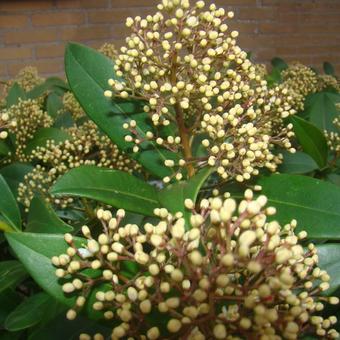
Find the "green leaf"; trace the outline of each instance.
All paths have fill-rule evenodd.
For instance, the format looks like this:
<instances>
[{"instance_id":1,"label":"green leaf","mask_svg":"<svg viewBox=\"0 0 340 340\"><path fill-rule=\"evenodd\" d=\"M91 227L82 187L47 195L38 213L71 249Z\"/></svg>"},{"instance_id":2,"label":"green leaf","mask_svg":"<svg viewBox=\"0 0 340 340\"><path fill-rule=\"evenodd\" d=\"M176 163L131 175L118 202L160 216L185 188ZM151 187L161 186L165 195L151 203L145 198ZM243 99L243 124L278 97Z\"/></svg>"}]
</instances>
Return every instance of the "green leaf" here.
<instances>
[{"instance_id":1,"label":"green leaf","mask_svg":"<svg viewBox=\"0 0 340 340\"><path fill-rule=\"evenodd\" d=\"M0 327L3 328L3 325L8 315L20 304L22 299L20 295L14 289L8 288L0 293Z\"/></svg>"},{"instance_id":2,"label":"green leaf","mask_svg":"<svg viewBox=\"0 0 340 340\"><path fill-rule=\"evenodd\" d=\"M10 153L11 149L10 148L5 141L1 140L0 141L0 156L6 156Z\"/></svg>"},{"instance_id":3,"label":"green leaf","mask_svg":"<svg viewBox=\"0 0 340 340\"><path fill-rule=\"evenodd\" d=\"M56 304L55 300L47 294L43 292L41 292L30 297L25 300L12 311L8 316L5 322L5 328L8 330L13 332L27 328L32 327L46 318L46 314L49 314L49 310Z\"/></svg>"},{"instance_id":4,"label":"green leaf","mask_svg":"<svg viewBox=\"0 0 340 340\"><path fill-rule=\"evenodd\" d=\"M283 157L283 162L280 166L279 168L279 172L285 173L296 174L304 174L312 171L318 169L318 166L314 160L307 154L303 152L298 151L294 153L286 152L288 151L284 151L282 152L284 159Z\"/></svg>"},{"instance_id":5,"label":"green leaf","mask_svg":"<svg viewBox=\"0 0 340 340\"><path fill-rule=\"evenodd\" d=\"M19 231L21 228L21 218L19 209L16 201L7 183L1 174L0 176L0 213L8 224L9 230L15 231Z\"/></svg>"},{"instance_id":6,"label":"green leaf","mask_svg":"<svg viewBox=\"0 0 340 340\"><path fill-rule=\"evenodd\" d=\"M53 92L49 94L46 101L46 108L47 112L50 116L54 118L57 117L57 116L59 112L63 107L63 102L60 96L58 95L54 92Z\"/></svg>"},{"instance_id":7,"label":"green leaf","mask_svg":"<svg viewBox=\"0 0 340 340\"><path fill-rule=\"evenodd\" d=\"M39 233L48 233L55 234L60 233L62 234L73 231L73 228L60 219L49 204L40 196L36 196L32 201L30 207L28 217L28 221L26 231L30 232Z\"/></svg>"},{"instance_id":8,"label":"green leaf","mask_svg":"<svg viewBox=\"0 0 340 340\"><path fill-rule=\"evenodd\" d=\"M320 168L323 168L327 163L328 149L327 142L323 133L314 125L297 116L293 116L289 118L293 124L294 132L299 142L302 147L304 152L310 155L316 162Z\"/></svg>"},{"instance_id":9,"label":"green leaf","mask_svg":"<svg viewBox=\"0 0 340 340\"><path fill-rule=\"evenodd\" d=\"M336 104L340 102L340 95L332 92L322 91L314 94L310 94L306 100L305 105L304 116L309 117L310 122L317 126L320 130L325 131L323 130L332 131L337 131L333 123L334 119L339 116L339 112L336 107Z\"/></svg>"},{"instance_id":10,"label":"green leaf","mask_svg":"<svg viewBox=\"0 0 340 340\"><path fill-rule=\"evenodd\" d=\"M281 71L286 69L288 68L288 64L282 59L278 57L276 57L271 60L271 62L272 66L277 69L281 72Z\"/></svg>"},{"instance_id":11,"label":"green leaf","mask_svg":"<svg viewBox=\"0 0 340 340\"><path fill-rule=\"evenodd\" d=\"M190 229L190 220L191 212L184 207L184 200L188 198L195 202L200 189L213 170L210 168L205 168L198 173L193 177L187 181L183 181L172 184L166 187L158 193L160 203L164 207L171 213L182 212L186 221L187 228Z\"/></svg>"},{"instance_id":12,"label":"green leaf","mask_svg":"<svg viewBox=\"0 0 340 340\"><path fill-rule=\"evenodd\" d=\"M6 107L9 108L14 105L18 104L20 98L22 99L26 99L26 94L24 90L20 87L18 83L14 83L10 89L6 98Z\"/></svg>"},{"instance_id":13,"label":"green leaf","mask_svg":"<svg viewBox=\"0 0 340 340\"><path fill-rule=\"evenodd\" d=\"M325 74L335 76L335 71L334 67L331 63L327 62L324 62L323 65L323 69L325 73Z\"/></svg>"},{"instance_id":14,"label":"green leaf","mask_svg":"<svg viewBox=\"0 0 340 340\"><path fill-rule=\"evenodd\" d=\"M75 301L75 297L66 297L63 292L55 274L55 268L50 261L52 257L66 252L68 246L64 239L63 235L57 234L24 233L6 233L6 238L20 261L38 285L40 285L43 289L57 300L71 307Z\"/></svg>"},{"instance_id":15,"label":"green leaf","mask_svg":"<svg viewBox=\"0 0 340 340\"><path fill-rule=\"evenodd\" d=\"M0 174L3 176L14 195L16 198L19 184L20 183L24 181L24 176L28 173L33 170L33 166L31 164L21 163L13 163L11 164L6 166L0 169Z\"/></svg>"},{"instance_id":16,"label":"green leaf","mask_svg":"<svg viewBox=\"0 0 340 340\"><path fill-rule=\"evenodd\" d=\"M338 186L340 186L340 174L332 173L331 173L326 176L326 180L327 180L332 183Z\"/></svg>"},{"instance_id":17,"label":"green leaf","mask_svg":"<svg viewBox=\"0 0 340 340\"><path fill-rule=\"evenodd\" d=\"M67 46L65 57L65 67L68 81L73 92L86 113L110 138L121 150L131 154L131 157L139 162L154 175L161 177L169 175L173 170L164 166L165 159L178 159L179 155L169 151L156 144L154 141L146 141L140 144L141 151L136 153L131 152L132 144L125 141L124 137L128 134L127 130L123 129L123 124L132 120L137 121L137 130L141 137L145 137L145 133L152 129L148 123L149 118L147 113L143 112L143 102L120 100L113 101L104 97L104 93L109 87L107 83L110 78L117 79L114 73L113 66L113 62L100 53L90 48L77 44L72 43Z\"/></svg>"},{"instance_id":18,"label":"green leaf","mask_svg":"<svg viewBox=\"0 0 340 340\"><path fill-rule=\"evenodd\" d=\"M70 140L71 136L65 131L60 129L49 127L51 128L42 128L38 130L35 134L33 138L28 144L24 151L28 156L32 151L38 147L41 147L46 146L47 141L52 140L54 140L56 143L63 142L66 140Z\"/></svg>"},{"instance_id":19,"label":"green leaf","mask_svg":"<svg viewBox=\"0 0 340 340\"><path fill-rule=\"evenodd\" d=\"M4 292L7 288L15 286L22 281L27 277L27 273L23 265L18 261L14 260L9 260L11 261L1 261L0 264L0 292Z\"/></svg>"},{"instance_id":20,"label":"green leaf","mask_svg":"<svg viewBox=\"0 0 340 340\"><path fill-rule=\"evenodd\" d=\"M317 246L319 259L319 263L318 266L322 269L327 271L331 278L329 282L330 286L330 289L326 291L326 295L330 295L336 290L340 287L340 260L339 262L340 254L340 243L328 244L320 245Z\"/></svg>"},{"instance_id":21,"label":"green leaf","mask_svg":"<svg viewBox=\"0 0 340 340\"><path fill-rule=\"evenodd\" d=\"M46 79L44 83L38 85L26 94L29 99L35 99L42 96L43 95L48 92L61 90L61 92L65 92L69 90L69 86L61 79L57 77L51 77Z\"/></svg>"},{"instance_id":22,"label":"green leaf","mask_svg":"<svg viewBox=\"0 0 340 340\"><path fill-rule=\"evenodd\" d=\"M268 177L262 177L257 183L263 187L261 193L268 197L269 203L277 209L277 214L273 217L282 224L290 222L292 219L296 219L298 223L298 230L307 230L309 238L313 239L340 240L340 188L330 183L305 176L281 174L276 174Z\"/></svg>"},{"instance_id":23,"label":"green leaf","mask_svg":"<svg viewBox=\"0 0 340 340\"><path fill-rule=\"evenodd\" d=\"M121 171L101 168L93 166L82 166L71 170L59 179L57 181L50 190L50 193L54 195L69 195L90 198L113 206L118 208L122 208L132 212L140 213L144 215L153 216L153 210L159 206L159 203L156 190L154 187L128 173Z\"/></svg>"}]
</instances>

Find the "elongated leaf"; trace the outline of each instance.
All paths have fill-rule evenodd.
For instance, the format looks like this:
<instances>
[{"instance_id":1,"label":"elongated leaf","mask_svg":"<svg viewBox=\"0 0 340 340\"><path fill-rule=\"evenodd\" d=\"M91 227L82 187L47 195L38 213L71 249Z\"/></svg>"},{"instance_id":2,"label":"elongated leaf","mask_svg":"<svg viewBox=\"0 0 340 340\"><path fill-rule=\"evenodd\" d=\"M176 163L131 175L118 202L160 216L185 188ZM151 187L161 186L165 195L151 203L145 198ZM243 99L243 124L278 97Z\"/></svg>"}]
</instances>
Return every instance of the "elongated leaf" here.
<instances>
[{"instance_id":1,"label":"elongated leaf","mask_svg":"<svg viewBox=\"0 0 340 340\"><path fill-rule=\"evenodd\" d=\"M5 321L8 316L21 302L22 298L19 293L17 293L14 289L8 288L0 293L0 327L4 329L3 325Z\"/></svg>"},{"instance_id":2,"label":"elongated leaf","mask_svg":"<svg viewBox=\"0 0 340 340\"><path fill-rule=\"evenodd\" d=\"M10 150L10 148L5 141L1 140L0 141L0 156L5 156L9 154Z\"/></svg>"},{"instance_id":3,"label":"elongated leaf","mask_svg":"<svg viewBox=\"0 0 340 340\"><path fill-rule=\"evenodd\" d=\"M50 309L52 309L56 304L56 300L51 297L47 294L43 292L41 292L30 297L25 300L12 311L8 316L5 322L5 328L10 331L16 331L28 328L40 322L46 318L46 314L49 314Z\"/></svg>"},{"instance_id":4,"label":"elongated leaf","mask_svg":"<svg viewBox=\"0 0 340 340\"><path fill-rule=\"evenodd\" d=\"M309 95L305 103L305 107L304 116L308 117L311 123L318 127L322 131L326 130L329 131L335 131L336 129L333 123L334 119L339 116L339 112L336 107L336 105L340 100L340 95L332 92L323 91L316 93Z\"/></svg>"},{"instance_id":5,"label":"elongated leaf","mask_svg":"<svg viewBox=\"0 0 340 340\"><path fill-rule=\"evenodd\" d=\"M16 201L8 185L2 175L0 175L0 213L4 218L7 223L9 230L19 231L21 228L21 218L19 209Z\"/></svg>"},{"instance_id":6,"label":"elongated leaf","mask_svg":"<svg viewBox=\"0 0 340 340\"><path fill-rule=\"evenodd\" d=\"M0 292L1 292L7 289L7 288L15 286L27 277L27 273L24 267L19 261L12 260L10 261L4 261L0 262Z\"/></svg>"},{"instance_id":7,"label":"elongated leaf","mask_svg":"<svg viewBox=\"0 0 340 340\"><path fill-rule=\"evenodd\" d=\"M280 71L284 70L284 69L288 68L288 66L286 62L282 59L278 57L276 57L271 60L271 62L272 66L279 70Z\"/></svg>"},{"instance_id":8,"label":"elongated leaf","mask_svg":"<svg viewBox=\"0 0 340 340\"><path fill-rule=\"evenodd\" d=\"M334 66L330 63L328 62L324 62L323 65L323 69L326 74L334 76L335 75L335 71Z\"/></svg>"},{"instance_id":9,"label":"elongated leaf","mask_svg":"<svg viewBox=\"0 0 340 340\"><path fill-rule=\"evenodd\" d=\"M32 170L33 170L33 166L31 164L21 163L13 163L11 164L6 166L0 169L0 174L3 176L14 195L16 198L19 184L19 183L23 182L24 178L25 175Z\"/></svg>"},{"instance_id":10,"label":"elongated leaf","mask_svg":"<svg viewBox=\"0 0 340 340\"><path fill-rule=\"evenodd\" d=\"M32 200L28 216L28 221L26 231L37 233L49 233L53 234L70 232L74 229L69 225L67 224L58 217L50 205L48 205L42 197L38 196Z\"/></svg>"},{"instance_id":11,"label":"elongated leaf","mask_svg":"<svg viewBox=\"0 0 340 340\"><path fill-rule=\"evenodd\" d=\"M47 98L46 105L47 112L50 116L54 118L58 115L59 111L63 108L63 102L60 96L58 95L54 92L53 92L49 94Z\"/></svg>"},{"instance_id":12,"label":"elongated leaf","mask_svg":"<svg viewBox=\"0 0 340 340\"><path fill-rule=\"evenodd\" d=\"M294 219L298 221L298 230L306 230L310 239L340 239L340 188L327 182L300 175L293 175L281 174L279 175L272 175L268 177L263 177L257 182L263 187L261 192L269 198L269 204L277 208L277 214L273 217L282 223L287 223Z\"/></svg>"},{"instance_id":13,"label":"elongated leaf","mask_svg":"<svg viewBox=\"0 0 340 340\"><path fill-rule=\"evenodd\" d=\"M330 289L325 292L328 296L329 295L340 287L340 260L339 262L340 254L340 244L335 243L333 244L326 244L317 246L319 259L319 265L321 269L326 270L331 277L330 284Z\"/></svg>"},{"instance_id":14,"label":"elongated leaf","mask_svg":"<svg viewBox=\"0 0 340 340\"><path fill-rule=\"evenodd\" d=\"M162 190L158 192L160 203L161 201L162 206L172 213L181 212L183 213L186 220L187 228L191 228L190 227L189 221L191 213L184 206L184 201L188 198L195 202L200 189L203 184L212 172L212 168L207 168L202 170L197 174L193 177L187 181L182 181L168 186Z\"/></svg>"},{"instance_id":15,"label":"elongated leaf","mask_svg":"<svg viewBox=\"0 0 340 340\"><path fill-rule=\"evenodd\" d=\"M153 210L160 206L155 188L130 174L116 170L105 169L93 166L83 166L78 168L73 169L60 178L50 190L51 194L56 195L67 195L91 198L118 208L122 208L132 212L140 213L144 215L153 216Z\"/></svg>"},{"instance_id":16,"label":"elongated leaf","mask_svg":"<svg viewBox=\"0 0 340 340\"><path fill-rule=\"evenodd\" d=\"M66 252L67 245L64 240L63 235L31 233L6 233L6 237L11 247L21 262L37 284L41 286L44 290L60 302L69 306L73 305L75 299L70 297L68 298L64 295L55 273L55 268L51 263L51 258L56 255L59 255Z\"/></svg>"},{"instance_id":17,"label":"elongated leaf","mask_svg":"<svg viewBox=\"0 0 340 340\"><path fill-rule=\"evenodd\" d=\"M38 147L41 147L46 146L47 141L52 140L53 140L57 143L62 142L66 140L70 140L72 138L71 137L66 131L55 128L49 127L51 128L42 128L38 130L35 134L33 139L31 140L30 141L24 151L26 154L30 154L32 151Z\"/></svg>"},{"instance_id":18,"label":"elongated leaf","mask_svg":"<svg viewBox=\"0 0 340 340\"><path fill-rule=\"evenodd\" d=\"M21 99L26 99L26 94L24 90L17 84L19 83L14 83L10 89L6 98L6 104L7 108L12 107L10 106L18 104L20 98Z\"/></svg>"},{"instance_id":19,"label":"elongated leaf","mask_svg":"<svg viewBox=\"0 0 340 340\"><path fill-rule=\"evenodd\" d=\"M138 134L143 138L146 132L152 128L148 123L148 115L142 109L143 103L124 100L117 101L113 101L104 97L104 91L109 88L107 83L110 78L117 79L113 70L113 62L97 51L81 45L72 43L67 46L65 57L65 67L68 80L71 88L77 99L87 114L110 138L121 150L131 154L131 156L156 176L163 177L170 174L173 170L165 167L163 162L167 159L178 159L179 155L172 153L153 142L145 142L141 143L141 151L137 153L131 153L131 143L127 143L124 138L128 132L122 127L124 123L134 119L137 123Z\"/></svg>"},{"instance_id":20,"label":"elongated leaf","mask_svg":"<svg viewBox=\"0 0 340 340\"><path fill-rule=\"evenodd\" d=\"M316 162L319 166L321 168L325 166L327 162L328 149L327 142L323 133L314 125L297 116L294 116L290 118L293 124L294 131L297 138L302 147L304 152L310 155Z\"/></svg>"},{"instance_id":21,"label":"elongated leaf","mask_svg":"<svg viewBox=\"0 0 340 340\"><path fill-rule=\"evenodd\" d=\"M310 172L319 168L313 158L312 158L307 154L306 153L297 151L296 153L292 153L284 151L285 152L282 152L284 158L282 163L279 168L279 171L283 173L298 174L302 174Z\"/></svg>"},{"instance_id":22,"label":"elongated leaf","mask_svg":"<svg viewBox=\"0 0 340 340\"><path fill-rule=\"evenodd\" d=\"M46 79L44 83L38 85L30 91L27 94L27 98L34 99L35 99L51 91L56 91L61 90L61 92L65 92L69 90L69 86L61 79L57 77L51 77Z\"/></svg>"}]
</instances>

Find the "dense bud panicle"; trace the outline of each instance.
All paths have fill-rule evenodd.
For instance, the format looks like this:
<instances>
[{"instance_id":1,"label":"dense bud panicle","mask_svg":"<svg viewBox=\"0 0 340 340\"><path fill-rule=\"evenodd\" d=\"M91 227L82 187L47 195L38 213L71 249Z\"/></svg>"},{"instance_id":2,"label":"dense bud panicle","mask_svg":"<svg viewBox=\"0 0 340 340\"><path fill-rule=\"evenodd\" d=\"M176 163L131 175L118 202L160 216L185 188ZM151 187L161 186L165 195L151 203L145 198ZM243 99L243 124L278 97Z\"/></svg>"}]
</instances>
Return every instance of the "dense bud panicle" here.
<instances>
[{"instance_id":1,"label":"dense bud panicle","mask_svg":"<svg viewBox=\"0 0 340 340\"><path fill-rule=\"evenodd\" d=\"M274 210L266 206L267 199L263 196L253 199L253 193L248 189L239 205L231 198L224 199L217 197L206 199L198 211L186 200L193 216L201 216L202 223L189 225L182 231L185 224L184 219L161 209L155 211L160 219L158 223L146 223L143 227L133 224L122 225L122 210L114 218L109 211L99 209L97 215L103 226L103 231L96 240L92 236L87 226L83 228L87 242L81 242L80 249L76 246L71 235L66 233L65 239L74 255L61 254L52 258L52 264L58 268L55 274L59 277L62 269L64 294L79 294L81 301L68 312L67 317L72 320L87 300L92 288L97 286L96 300L91 307L103 314L104 318L118 321L112 330L111 339L148 339L295 339L308 334L333 339L340 335L331 327L336 321L336 317L323 318L317 313L327 304L337 304L339 299L335 297L328 298L321 294L329 287L330 276L319 267L316 247L311 243L306 251L298 241L306 236L305 231L295 235L296 220L282 227L276 221L267 221L267 216L272 215ZM95 276L86 276L84 272L89 268L97 269ZM128 260L135 264L129 273L124 269ZM166 320L163 326L159 323L160 318ZM112 220L116 228L109 228Z\"/></svg>"},{"instance_id":2,"label":"dense bud panicle","mask_svg":"<svg viewBox=\"0 0 340 340\"><path fill-rule=\"evenodd\" d=\"M173 176L163 178L167 184L172 178L180 179L184 176L192 176L197 169L206 166L214 167L223 180L233 179L242 182L257 174L263 166L274 172L281 160L280 155L274 155L271 150L277 145L294 152L288 139L293 135L290 125L285 126L283 119L295 113L292 97L289 90L282 84L270 89L264 77L264 72L250 61L246 53L237 44L238 31L229 30L229 22L234 14L211 4L208 9L201 0L191 7L189 1L166 0L158 6L158 12L143 19L139 17L127 19L126 23L132 32L116 59L114 68L117 76L124 80L108 79L109 90L104 91L105 96L114 100L134 98L145 100L147 104L144 108L150 118L150 131L146 132L148 137L140 136L135 128L127 123L123 126L131 132L126 138L135 152L143 150L143 142L152 139L160 146L174 152L182 154L183 159L178 162L168 160L164 163L175 170ZM193 141L197 136L207 136L202 142L204 156L199 157L194 154ZM172 135L164 134L164 126L171 126Z\"/></svg>"}]
</instances>

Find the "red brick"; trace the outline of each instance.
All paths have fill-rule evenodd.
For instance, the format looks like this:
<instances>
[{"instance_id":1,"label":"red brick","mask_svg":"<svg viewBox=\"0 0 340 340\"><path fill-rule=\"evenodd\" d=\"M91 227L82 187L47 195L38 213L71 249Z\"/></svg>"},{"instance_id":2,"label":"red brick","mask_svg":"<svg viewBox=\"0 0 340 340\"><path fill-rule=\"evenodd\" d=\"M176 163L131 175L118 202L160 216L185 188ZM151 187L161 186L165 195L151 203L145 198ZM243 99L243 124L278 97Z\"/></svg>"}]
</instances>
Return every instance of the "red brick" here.
<instances>
[{"instance_id":1,"label":"red brick","mask_svg":"<svg viewBox=\"0 0 340 340\"><path fill-rule=\"evenodd\" d=\"M84 13L79 12L75 12L71 11L73 12L46 12L43 14L38 14L32 15L32 24L35 26L44 26L65 25L73 25L80 24L84 23Z\"/></svg>"},{"instance_id":2,"label":"red brick","mask_svg":"<svg viewBox=\"0 0 340 340\"><path fill-rule=\"evenodd\" d=\"M100 10L92 11L88 13L89 23L125 23L126 17L133 17L137 15L136 8L115 8L110 10ZM152 12L149 7L144 8L140 8L138 11L138 15L142 17L146 16Z\"/></svg>"},{"instance_id":3,"label":"red brick","mask_svg":"<svg viewBox=\"0 0 340 340\"><path fill-rule=\"evenodd\" d=\"M26 63L28 62L22 63L16 63L8 64L8 71L10 76L14 76L15 75L23 68L28 65L30 65L38 68L39 73L44 74L56 74L62 72L63 68L63 60L61 57L60 59L46 60L42 60Z\"/></svg>"},{"instance_id":4,"label":"red brick","mask_svg":"<svg viewBox=\"0 0 340 340\"><path fill-rule=\"evenodd\" d=\"M61 39L65 41L69 41L71 40L75 41L94 40L104 38L110 38L111 34L111 31L109 26L92 26L90 27L67 28L63 28L61 32Z\"/></svg>"},{"instance_id":5,"label":"red brick","mask_svg":"<svg viewBox=\"0 0 340 340\"><path fill-rule=\"evenodd\" d=\"M7 0L3 0L1 1L0 2L0 11L21 11L40 10L49 9L54 7L54 5L53 0L29 0L25 1L19 0L10 0L12 1Z\"/></svg>"},{"instance_id":6,"label":"red brick","mask_svg":"<svg viewBox=\"0 0 340 340\"><path fill-rule=\"evenodd\" d=\"M109 5L109 1L111 0L56 0L56 4L57 8L107 8Z\"/></svg>"},{"instance_id":7,"label":"red brick","mask_svg":"<svg viewBox=\"0 0 340 340\"><path fill-rule=\"evenodd\" d=\"M20 31L8 32L4 33L3 41L7 44L17 44L26 43L45 42L49 42L57 40L58 35L56 29L46 29L42 30L32 30Z\"/></svg>"},{"instance_id":8,"label":"red brick","mask_svg":"<svg viewBox=\"0 0 340 340\"><path fill-rule=\"evenodd\" d=\"M29 58L32 56L32 52L31 48L27 48L21 47L22 48L12 47L2 47L0 51L0 60L11 60L20 59Z\"/></svg>"},{"instance_id":9,"label":"red brick","mask_svg":"<svg viewBox=\"0 0 340 340\"><path fill-rule=\"evenodd\" d=\"M62 57L64 54L65 49L65 45L63 44L54 44L52 45L45 45L37 46L36 49L36 57L39 58L45 58L58 57Z\"/></svg>"},{"instance_id":10,"label":"red brick","mask_svg":"<svg viewBox=\"0 0 340 340\"><path fill-rule=\"evenodd\" d=\"M0 29L1 29L21 28L27 26L29 22L28 17L29 16L21 15L0 15Z\"/></svg>"}]
</instances>

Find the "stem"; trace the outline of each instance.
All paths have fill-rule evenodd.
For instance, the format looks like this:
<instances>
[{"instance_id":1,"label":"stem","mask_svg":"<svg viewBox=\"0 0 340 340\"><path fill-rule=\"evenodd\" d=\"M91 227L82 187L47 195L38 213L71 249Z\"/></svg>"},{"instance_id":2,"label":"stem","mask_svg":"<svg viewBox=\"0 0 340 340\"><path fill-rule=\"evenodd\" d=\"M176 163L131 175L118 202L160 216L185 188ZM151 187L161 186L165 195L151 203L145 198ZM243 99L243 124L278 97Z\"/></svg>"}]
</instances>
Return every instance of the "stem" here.
<instances>
[{"instance_id":1,"label":"stem","mask_svg":"<svg viewBox=\"0 0 340 340\"><path fill-rule=\"evenodd\" d=\"M178 124L180 139L181 137L181 142L183 149L183 153L189 177L190 177L194 176L195 172L195 170L192 163L188 162L189 160L193 158L192 155L190 143L190 140L187 128L186 128L183 116L183 112L181 108L178 103L175 106L177 124Z\"/></svg>"},{"instance_id":2,"label":"stem","mask_svg":"<svg viewBox=\"0 0 340 340\"><path fill-rule=\"evenodd\" d=\"M191 150L190 141L189 131L185 125L184 116L183 111L178 102L175 105L176 119L179 131L179 135L181 139L181 143L183 148L183 155L186 162L193 158ZM177 52L174 50L172 58L172 66L170 72L171 83L173 86L176 85L177 77L176 73L177 71L177 63L176 65ZM188 176L191 177L195 175L195 170L192 163L186 163L186 167L188 172Z\"/></svg>"}]
</instances>

